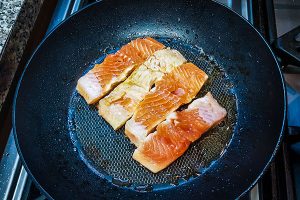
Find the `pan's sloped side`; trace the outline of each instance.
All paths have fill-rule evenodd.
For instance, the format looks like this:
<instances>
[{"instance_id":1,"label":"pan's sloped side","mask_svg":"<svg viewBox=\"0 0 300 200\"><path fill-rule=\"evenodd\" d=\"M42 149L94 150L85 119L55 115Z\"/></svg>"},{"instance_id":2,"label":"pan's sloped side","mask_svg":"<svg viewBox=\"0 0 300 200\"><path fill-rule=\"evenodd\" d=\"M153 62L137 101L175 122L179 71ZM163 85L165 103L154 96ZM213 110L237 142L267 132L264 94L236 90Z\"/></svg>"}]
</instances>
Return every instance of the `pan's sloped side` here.
<instances>
[{"instance_id":1,"label":"pan's sloped side","mask_svg":"<svg viewBox=\"0 0 300 200\"><path fill-rule=\"evenodd\" d=\"M231 199L237 197L253 183L261 173L272 157L280 139L285 117L285 92L281 74L277 63L270 49L260 35L246 21L226 8L214 2L208 1L161 1L157 0L131 1L104 0L87 8L66 21L49 36L40 46L31 59L21 79L14 106L14 128L18 149L24 165L34 180L47 194L48 198L63 199L71 199L128 198L132 199L143 198L151 199L160 198L184 197L188 199L210 199L224 198ZM238 111L237 122L233 137L226 152L199 177L182 185L169 189L144 193L118 187L97 175L83 163L69 136L68 125L68 106L78 79L91 62L95 60L110 48L118 47L128 42L132 38L146 35L164 37L177 38L183 42L202 47L207 54L213 55L216 60L224 69L231 81L235 90Z\"/></svg>"}]
</instances>

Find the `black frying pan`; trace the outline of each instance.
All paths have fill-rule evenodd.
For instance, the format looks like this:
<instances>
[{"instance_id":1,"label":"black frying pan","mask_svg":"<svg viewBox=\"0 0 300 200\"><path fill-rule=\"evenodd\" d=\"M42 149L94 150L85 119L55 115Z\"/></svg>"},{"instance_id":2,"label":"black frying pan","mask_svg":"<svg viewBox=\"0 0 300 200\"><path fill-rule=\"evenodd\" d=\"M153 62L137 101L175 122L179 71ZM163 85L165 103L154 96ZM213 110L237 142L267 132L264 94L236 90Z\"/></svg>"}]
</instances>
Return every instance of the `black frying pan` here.
<instances>
[{"instance_id":1,"label":"black frying pan","mask_svg":"<svg viewBox=\"0 0 300 200\"><path fill-rule=\"evenodd\" d=\"M176 198L185 199L229 199L236 198L248 191L262 174L274 156L281 140L285 117L285 89L280 69L269 47L259 33L244 19L220 4L210 1L134 0L105 0L92 5L66 20L45 39L34 54L28 64L20 82L15 100L13 117L15 137L20 156L26 169L34 181L49 199L97 199L101 198L160 199ZM203 96L206 91L211 91L216 98L228 111L228 116L224 122L207 133L198 141L193 144L185 154L166 169L155 175L150 172L131 159L134 147L121 131L114 132L102 118L98 116L95 107L86 105L83 100L75 91L76 81L91 67L93 62L100 62L107 53L113 52L134 38L143 36L152 36L165 44L182 52L186 57L208 73L210 79L198 96Z\"/></svg>"}]
</instances>

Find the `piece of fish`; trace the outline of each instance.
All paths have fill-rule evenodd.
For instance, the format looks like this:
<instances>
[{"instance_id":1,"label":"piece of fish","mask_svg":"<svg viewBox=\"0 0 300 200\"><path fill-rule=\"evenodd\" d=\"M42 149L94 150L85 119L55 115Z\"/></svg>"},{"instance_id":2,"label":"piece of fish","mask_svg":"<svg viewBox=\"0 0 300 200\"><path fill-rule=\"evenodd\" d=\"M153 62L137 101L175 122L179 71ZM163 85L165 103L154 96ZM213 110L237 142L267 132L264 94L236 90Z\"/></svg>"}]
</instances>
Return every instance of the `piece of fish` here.
<instances>
[{"instance_id":1,"label":"piece of fish","mask_svg":"<svg viewBox=\"0 0 300 200\"><path fill-rule=\"evenodd\" d=\"M186 60L178 51L170 49L163 49L157 51L151 56L127 78L124 82L119 85L107 96L99 101L99 113L115 130L119 128L126 123L126 122L133 114L138 104L143 100L145 96L149 91L155 82L162 78L165 74L169 73L172 69L177 67L186 62Z\"/></svg>"},{"instance_id":2,"label":"piece of fish","mask_svg":"<svg viewBox=\"0 0 300 200\"><path fill-rule=\"evenodd\" d=\"M132 118L126 123L125 128L125 133L133 143L137 146L143 141L146 137L160 122L164 121L169 114L177 109L182 105L190 102L197 94L208 78L207 74L192 63L187 63L173 69L170 73L166 75L160 80L155 83L155 89L151 92L146 95L144 99L137 107Z\"/></svg>"},{"instance_id":3,"label":"piece of fish","mask_svg":"<svg viewBox=\"0 0 300 200\"><path fill-rule=\"evenodd\" d=\"M88 104L96 103L99 99L109 92L113 88L121 82L125 80L137 66L139 66L156 51L165 48L165 46L157 41L151 38L147 37L148 38L140 38L136 39L125 45L118 51L114 54L108 55L101 64L97 64L85 75L81 77L78 81L76 88L80 95L82 95Z\"/></svg>"},{"instance_id":4,"label":"piece of fish","mask_svg":"<svg viewBox=\"0 0 300 200\"><path fill-rule=\"evenodd\" d=\"M188 148L191 143L200 138L202 134L223 120L227 114L226 110L216 101L210 93L208 93L203 97L195 100L190 104L186 110L172 113L168 116L167 120L158 125L156 132L149 134L134 152L133 158L148 169L154 173L156 173L167 167L184 153Z\"/></svg>"}]
</instances>

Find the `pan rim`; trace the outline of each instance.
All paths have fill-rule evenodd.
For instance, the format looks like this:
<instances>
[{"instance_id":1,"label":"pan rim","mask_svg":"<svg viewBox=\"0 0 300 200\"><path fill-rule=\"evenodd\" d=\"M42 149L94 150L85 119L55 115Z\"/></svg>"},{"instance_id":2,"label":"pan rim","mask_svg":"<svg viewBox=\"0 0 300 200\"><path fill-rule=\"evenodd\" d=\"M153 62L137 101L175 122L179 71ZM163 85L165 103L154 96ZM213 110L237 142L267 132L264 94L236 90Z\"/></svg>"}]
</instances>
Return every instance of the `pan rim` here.
<instances>
[{"instance_id":1,"label":"pan rim","mask_svg":"<svg viewBox=\"0 0 300 200\"><path fill-rule=\"evenodd\" d=\"M102 2L102 0L101 1L97 1L92 3L81 9L80 9L73 14L65 18L64 20L57 24L57 26L52 29L42 40L36 48L32 54L26 65L18 82L14 96L13 104L12 117L12 125L13 133L17 150L20 157L23 165L26 171L30 176L35 185L36 185L46 197L48 199L54 200L54 199L43 187L36 179L33 175L31 171L28 167L26 162L24 158L19 144L18 139L16 128L16 123L15 119L16 113L16 108L18 93L24 76L27 69L31 62L31 61L40 48L51 35L64 24L68 20L82 11L86 10L90 7L94 6L94 5Z\"/></svg>"},{"instance_id":2,"label":"pan rim","mask_svg":"<svg viewBox=\"0 0 300 200\"><path fill-rule=\"evenodd\" d=\"M73 14L69 16L61 22L47 34L36 48L32 54L26 65L18 82L14 96L13 104L12 117L12 127L16 146L23 165L27 172L30 176L34 183L48 199L54 199L43 187L35 178L28 167L26 162L23 156L18 139L16 127L16 109L17 99L19 91L22 81L27 69L35 55L48 38L67 21L79 13L87 10L94 5L102 3L105 0L101 0L90 4L87 6L79 10ZM260 32L246 19L235 11L230 9L229 7L223 4L218 2L215 0L210 1L223 7L230 12L239 17L249 25L258 34L260 38L269 50L272 56L275 61L276 65L275 69L279 69L278 70L281 80L283 92L283 115L282 124L278 140L272 154L259 175L247 189L242 193L235 198L238 199L243 196L253 188L254 186L263 175L269 167L275 156L282 142L284 129L285 129L287 109L286 94L286 89L284 80L283 75L278 62L273 51L270 46Z\"/></svg>"},{"instance_id":3,"label":"pan rim","mask_svg":"<svg viewBox=\"0 0 300 200\"><path fill-rule=\"evenodd\" d=\"M259 36L268 48L270 50L271 54L275 61L281 80L283 92L283 112L284 110L282 124L279 137L276 145L270 158L266 164L262 171L254 181L244 192L239 195L236 199L240 199L242 197L254 187L262 176L263 176L273 160L277 153L282 142L283 137L283 133L286 125L286 120L287 104L286 100L287 98L286 89L286 85L284 81L284 78L277 59L273 51L270 46L262 35L248 20L238 13L222 3L216 2L216 0L210 0L228 9L232 12L237 15L244 20L247 24L251 26Z\"/></svg>"}]
</instances>

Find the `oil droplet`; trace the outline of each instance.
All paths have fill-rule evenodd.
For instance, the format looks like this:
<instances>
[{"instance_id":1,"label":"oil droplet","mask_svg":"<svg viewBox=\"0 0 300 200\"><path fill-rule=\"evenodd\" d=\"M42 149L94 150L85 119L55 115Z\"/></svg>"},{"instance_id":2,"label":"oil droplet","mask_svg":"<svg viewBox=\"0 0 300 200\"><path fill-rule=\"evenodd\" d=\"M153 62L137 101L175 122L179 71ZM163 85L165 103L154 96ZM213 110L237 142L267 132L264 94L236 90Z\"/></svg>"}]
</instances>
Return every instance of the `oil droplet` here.
<instances>
[{"instance_id":1,"label":"oil droplet","mask_svg":"<svg viewBox=\"0 0 300 200\"><path fill-rule=\"evenodd\" d=\"M171 43L172 40L169 38L167 38L166 41L167 43Z\"/></svg>"}]
</instances>

